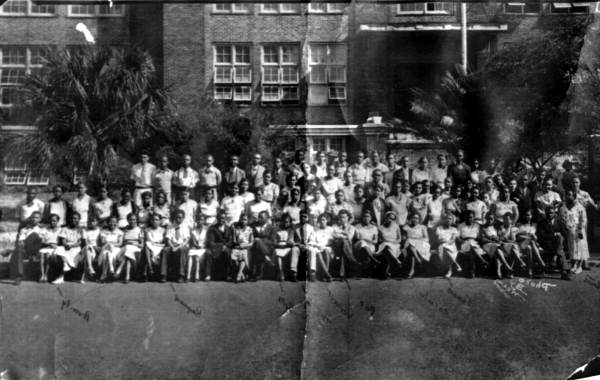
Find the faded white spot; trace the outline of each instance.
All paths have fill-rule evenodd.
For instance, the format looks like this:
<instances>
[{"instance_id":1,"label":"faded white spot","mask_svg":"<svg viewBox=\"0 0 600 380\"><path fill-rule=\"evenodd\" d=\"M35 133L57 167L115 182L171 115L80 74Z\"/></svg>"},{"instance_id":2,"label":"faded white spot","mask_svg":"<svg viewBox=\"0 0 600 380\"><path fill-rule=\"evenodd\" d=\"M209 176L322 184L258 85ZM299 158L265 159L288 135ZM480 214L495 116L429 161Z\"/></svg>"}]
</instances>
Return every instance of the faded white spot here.
<instances>
[{"instance_id":1,"label":"faded white spot","mask_svg":"<svg viewBox=\"0 0 600 380\"><path fill-rule=\"evenodd\" d=\"M80 22L76 26L76 30L82 33L83 33L84 36L87 42L92 43L92 44L95 43L95 39L85 24Z\"/></svg>"},{"instance_id":2,"label":"faded white spot","mask_svg":"<svg viewBox=\"0 0 600 380\"><path fill-rule=\"evenodd\" d=\"M391 316L391 320L402 324L408 327L413 329L420 330L424 329L425 325L423 321L414 313L408 310L403 310L401 309Z\"/></svg>"},{"instance_id":3,"label":"faded white spot","mask_svg":"<svg viewBox=\"0 0 600 380\"><path fill-rule=\"evenodd\" d=\"M34 321L37 321L39 319L39 315L37 313L33 318Z\"/></svg>"},{"instance_id":4,"label":"faded white spot","mask_svg":"<svg viewBox=\"0 0 600 380\"><path fill-rule=\"evenodd\" d=\"M146 336L143 341L143 345L145 350L149 350L150 339L153 335L155 331L155 324L152 316L149 316L147 325L146 326Z\"/></svg>"},{"instance_id":5,"label":"faded white spot","mask_svg":"<svg viewBox=\"0 0 600 380\"><path fill-rule=\"evenodd\" d=\"M40 380L46 378L47 372L44 367L39 367L38 372L38 377Z\"/></svg>"}]
</instances>

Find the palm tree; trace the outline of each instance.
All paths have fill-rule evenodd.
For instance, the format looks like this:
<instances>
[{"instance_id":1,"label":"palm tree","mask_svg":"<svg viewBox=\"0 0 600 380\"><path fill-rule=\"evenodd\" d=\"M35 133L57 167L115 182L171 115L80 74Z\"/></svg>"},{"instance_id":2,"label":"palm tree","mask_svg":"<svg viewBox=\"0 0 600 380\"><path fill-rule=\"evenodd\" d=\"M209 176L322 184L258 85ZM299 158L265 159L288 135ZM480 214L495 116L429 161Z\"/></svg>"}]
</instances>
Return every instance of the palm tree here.
<instances>
[{"instance_id":1,"label":"palm tree","mask_svg":"<svg viewBox=\"0 0 600 380\"><path fill-rule=\"evenodd\" d=\"M143 146L159 146L185 140L186 130L175 120L173 105L166 91L156 85L156 71L149 53L135 48L128 49L90 46L71 50L65 49L49 52L43 72L28 77L23 92L23 100L37 116L35 123L37 130L33 133L17 137L8 144L9 154L31 166L69 177L75 169L88 172L90 177L105 182L121 158L129 159Z\"/></svg>"}]
</instances>

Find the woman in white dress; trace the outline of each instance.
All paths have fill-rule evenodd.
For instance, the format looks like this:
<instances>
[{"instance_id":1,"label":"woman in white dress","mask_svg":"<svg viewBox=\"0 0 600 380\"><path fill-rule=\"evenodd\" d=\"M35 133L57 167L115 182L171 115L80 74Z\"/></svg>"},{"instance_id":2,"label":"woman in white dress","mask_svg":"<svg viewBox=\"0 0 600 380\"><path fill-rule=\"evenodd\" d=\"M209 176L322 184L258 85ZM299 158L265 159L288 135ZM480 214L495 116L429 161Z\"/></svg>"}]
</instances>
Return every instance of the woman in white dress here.
<instances>
[{"instance_id":1,"label":"woman in white dress","mask_svg":"<svg viewBox=\"0 0 600 380\"><path fill-rule=\"evenodd\" d=\"M233 234L233 239L231 253L231 259L233 268L236 272L235 282L237 283L246 281L246 277L244 272L249 263L249 251L252 246L254 240L252 228L248 224L248 216L243 212L240 216L239 221L234 225Z\"/></svg>"},{"instance_id":2,"label":"woman in white dress","mask_svg":"<svg viewBox=\"0 0 600 380\"><path fill-rule=\"evenodd\" d=\"M586 211L586 220L588 213L587 215L588 208L592 208L597 211L599 207L593 199L588 192L581 189L581 180L577 177L572 178L572 184L574 192L575 192L576 200L583 206ZM587 259L582 261L582 265L581 266L583 270L590 270ZM587 231L584 231L584 232L587 238Z\"/></svg>"},{"instance_id":3,"label":"woman in white dress","mask_svg":"<svg viewBox=\"0 0 600 380\"><path fill-rule=\"evenodd\" d=\"M411 184L413 184L427 180L427 181L431 181L431 177L428 166L428 161L426 157L421 157L418 161L418 166L412 170Z\"/></svg>"},{"instance_id":4,"label":"woman in white dress","mask_svg":"<svg viewBox=\"0 0 600 380\"><path fill-rule=\"evenodd\" d=\"M571 273L578 274L582 272L582 261L589 259L589 249L586 234L586 227L587 223L586 212L584 208L580 203L576 202L576 197L574 191L570 189L565 192L565 203L559 208L559 218L565 227L565 235L566 245L568 249L569 256L572 261Z\"/></svg>"},{"instance_id":5,"label":"woman in white dress","mask_svg":"<svg viewBox=\"0 0 600 380\"><path fill-rule=\"evenodd\" d=\"M191 230L190 244L190 248L188 252L188 257L186 281L195 282L200 279L200 270L204 263L206 256L206 236L207 228L203 214L199 214L197 220L195 228ZM191 276L193 267L195 267L194 276ZM208 272L206 275L210 275Z\"/></svg>"},{"instance_id":6,"label":"woman in white dress","mask_svg":"<svg viewBox=\"0 0 600 380\"><path fill-rule=\"evenodd\" d=\"M427 227L431 246L437 246L435 239L435 230L440 223L442 218L443 212L443 200L441 196L442 192L441 186L434 185L432 188L432 197L430 201L427 205L427 215L424 223Z\"/></svg>"},{"instance_id":7,"label":"woman in white dress","mask_svg":"<svg viewBox=\"0 0 600 380\"><path fill-rule=\"evenodd\" d=\"M95 215L89 216L89 227L83 231L84 243L85 243L84 258L84 270L82 274L81 283L84 283L86 275L93 279L96 274L93 263L96 261L96 258L99 253L99 238L101 230L99 226L99 219Z\"/></svg>"},{"instance_id":8,"label":"woman in white dress","mask_svg":"<svg viewBox=\"0 0 600 380\"><path fill-rule=\"evenodd\" d=\"M125 271L123 283L128 283L130 279L132 266L134 269L139 260L144 243L143 241L144 237L144 232L138 225L138 220L137 215L133 213L127 216L128 226L123 231L123 244L118 259L119 265L115 273L115 277L119 277L124 269Z\"/></svg>"},{"instance_id":9,"label":"woman in white dress","mask_svg":"<svg viewBox=\"0 0 600 380\"><path fill-rule=\"evenodd\" d=\"M479 241L484 251L490 259L495 261L496 267L496 279L502 279L502 267L504 267L508 273L512 273L512 266L510 266L506 260L500 239L498 235L498 223L496 223L494 213L488 212L484 218L484 224L481 226L480 231Z\"/></svg>"},{"instance_id":10,"label":"woman in white dress","mask_svg":"<svg viewBox=\"0 0 600 380\"><path fill-rule=\"evenodd\" d=\"M281 282L285 280L285 274L283 266L283 259L287 256L292 254L292 250L294 246L294 233L291 216L285 212L281 217L281 220L279 228L275 234L275 255L277 258L278 270L279 268L278 277Z\"/></svg>"},{"instance_id":11,"label":"woman in white dress","mask_svg":"<svg viewBox=\"0 0 600 380\"><path fill-rule=\"evenodd\" d=\"M101 276L99 280L101 282L109 281L113 278L118 257L121 250L123 239L123 231L117 227L117 217L113 215L108 219L108 228L104 230L100 233L100 240L101 246L100 253L97 258L97 261L101 271Z\"/></svg>"},{"instance_id":12,"label":"woman in white dress","mask_svg":"<svg viewBox=\"0 0 600 380\"><path fill-rule=\"evenodd\" d=\"M144 281L150 278L154 277L155 273L159 272L160 259L166 246L165 241L165 229L162 225L162 217L158 214L152 214L150 221L150 226L145 229L144 246L144 261L142 271L142 278Z\"/></svg>"},{"instance_id":13,"label":"woman in white dress","mask_svg":"<svg viewBox=\"0 0 600 380\"><path fill-rule=\"evenodd\" d=\"M59 275L57 279L51 283L55 284L60 284L64 282L64 273L76 268L82 263L83 259L82 251L83 243L83 233L80 224L80 216L78 212L73 212L71 216L70 222L67 226L62 228L59 234L59 244L55 251L55 259L57 260Z\"/></svg>"},{"instance_id":14,"label":"woman in white dress","mask_svg":"<svg viewBox=\"0 0 600 380\"><path fill-rule=\"evenodd\" d=\"M384 216L383 222L379 227L379 242L380 240L379 248L375 255L376 257L381 256L386 260L386 268L383 276L386 278L392 276L390 271L394 263L396 267L401 267L400 257L401 253L401 249L402 235L400 227L396 222L395 224L396 216L393 212L387 212Z\"/></svg>"},{"instance_id":15,"label":"woman in white dress","mask_svg":"<svg viewBox=\"0 0 600 380\"><path fill-rule=\"evenodd\" d=\"M464 222L458 226L458 230L459 234L458 241L460 248L460 253L467 257L467 260L469 264L469 277L474 279L476 272L476 263L478 262L482 264L485 269L488 265L488 262L483 257L485 253L481 247L478 241L480 234L480 225L475 222L475 211L468 209L464 213Z\"/></svg>"},{"instance_id":16,"label":"woman in white dress","mask_svg":"<svg viewBox=\"0 0 600 380\"><path fill-rule=\"evenodd\" d=\"M505 187L500 188L499 199L491 204L490 210L494 215L497 222L503 222L505 214L510 213L512 217L512 224L514 225L519 218L519 213L517 204L510 199L510 190L507 186L503 186Z\"/></svg>"},{"instance_id":17,"label":"woman in white dress","mask_svg":"<svg viewBox=\"0 0 600 380\"><path fill-rule=\"evenodd\" d=\"M415 272L415 264L421 264L424 262L422 261L429 262L431 257L431 249L427 227L420 223L420 216L417 212L410 215L408 220L408 224L402 227L402 231L404 239L404 249L406 253L406 260L408 260L409 271L407 275L409 279L413 277Z\"/></svg>"},{"instance_id":18,"label":"woman in white dress","mask_svg":"<svg viewBox=\"0 0 600 380\"><path fill-rule=\"evenodd\" d=\"M520 268L526 269L527 265L523 260L522 253L516 239L516 228L513 224L513 218L512 213L508 212L504 214L502 222L497 229L498 231L498 236L501 242L502 250L507 260L514 269L514 263L518 264ZM513 274L510 270L507 275L508 278L512 278Z\"/></svg>"},{"instance_id":19,"label":"woman in white dress","mask_svg":"<svg viewBox=\"0 0 600 380\"><path fill-rule=\"evenodd\" d=\"M330 282L332 278L329 272L330 264L333 257L332 243L333 235L333 228L328 225L329 220L328 215L323 213L317 217L317 226L314 230L314 245L316 256L314 261L310 261L311 270L317 271L317 263L321 268L325 275L325 281Z\"/></svg>"},{"instance_id":20,"label":"woman in white dress","mask_svg":"<svg viewBox=\"0 0 600 380\"><path fill-rule=\"evenodd\" d=\"M453 273L453 267L456 267L457 272L461 272L463 270L456 260L458 254L457 241L459 234L457 229L454 225L455 221L455 217L453 213L449 213L443 216L442 222L443 223L436 228L436 235L438 243L438 253L440 260L447 270L444 278L450 278Z\"/></svg>"},{"instance_id":21,"label":"woman in white dress","mask_svg":"<svg viewBox=\"0 0 600 380\"><path fill-rule=\"evenodd\" d=\"M364 210L362 215L360 224L355 225L355 240L353 246L355 256L359 262L370 270L372 265L381 263L374 256L377 250L378 236L379 235L377 226L372 221L372 216L370 210Z\"/></svg>"}]
</instances>

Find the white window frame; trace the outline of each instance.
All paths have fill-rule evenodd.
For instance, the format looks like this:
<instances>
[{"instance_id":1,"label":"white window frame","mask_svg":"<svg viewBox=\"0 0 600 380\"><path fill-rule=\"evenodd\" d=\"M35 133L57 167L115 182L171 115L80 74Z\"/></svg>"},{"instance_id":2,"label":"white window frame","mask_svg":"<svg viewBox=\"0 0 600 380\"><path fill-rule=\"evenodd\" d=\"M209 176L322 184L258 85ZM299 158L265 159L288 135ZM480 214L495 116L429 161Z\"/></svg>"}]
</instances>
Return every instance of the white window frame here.
<instances>
[{"instance_id":1,"label":"white window frame","mask_svg":"<svg viewBox=\"0 0 600 380\"><path fill-rule=\"evenodd\" d=\"M313 136L309 137L309 157L312 157L313 162L316 161L316 154L322 151L328 154L334 151L331 147L331 139L340 139L342 144L341 151L346 151L346 138L343 136L329 136ZM315 149L315 140L323 140L324 144L324 149Z\"/></svg>"},{"instance_id":2,"label":"white window frame","mask_svg":"<svg viewBox=\"0 0 600 380\"><path fill-rule=\"evenodd\" d=\"M538 8L537 12L526 12L526 7L527 3L525 2L510 2L504 4L504 13L506 14L517 15L539 15L541 11L541 2L530 2L533 4L537 4ZM520 11L517 12L509 10L509 7L520 7Z\"/></svg>"},{"instance_id":3,"label":"white window frame","mask_svg":"<svg viewBox=\"0 0 600 380\"><path fill-rule=\"evenodd\" d=\"M260 9L259 13L265 15L288 14L300 14L300 3L260 3ZM277 9L267 9L264 7L268 4L269 5L275 5ZM285 9L285 5L292 5L295 7L292 9Z\"/></svg>"},{"instance_id":4,"label":"white window frame","mask_svg":"<svg viewBox=\"0 0 600 380\"><path fill-rule=\"evenodd\" d=\"M33 181L31 177L32 177L32 171L28 168L26 164L20 164L17 162L4 162L4 168L3 179L5 185L25 185L44 186L48 185L50 179L48 173L41 171L35 171L42 174L38 177L42 180L38 181ZM12 176L20 180L15 180L10 178Z\"/></svg>"},{"instance_id":5,"label":"white window frame","mask_svg":"<svg viewBox=\"0 0 600 380\"><path fill-rule=\"evenodd\" d=\"M253 77L252 70L252 46L249 44L215 44L213 47L213 68L214 90L214 100L242 102L250 102L252 99L252 90L251 86ZM219 48L224 48L229 49L229 54L230 58L229 62L217 62L217 52ZM230 73L228 80L219 79L217 73L220 68L228 68ZM242 97L236 96L236 89L240 88L250 89L249 97ZM248 61L238 61L238 49L246 49L247 53ZM237 72L243 70L247 70L248 74L242 78L238 77ZM226 88L229 88L228 95L224 96L222 91ZM245 52L239 55L247 56Z\"/></svg>"},{"instance_id":6,"label":"white window frame","mask_svg":"<svg viewBox=\"0 0 600 380\"><path fill-rule=\"evenodd\" d=\"M331 42L327 43L310 43L308 49L309 81L308 86L314 90L318 87L321 87L321 92L326 88L328 103L313 103L309 96L308 101L310 105L325 105L334 103L338 104L347 100L347 44L342 42ZM331 52L340 48L346 50L346 62L331 62L330 57L334 54ZM341 68L344 70L343 75L343 80L336 78L332 78L330 70L334 68ZM319 60L313 59L312 54L317 48L321 49L324 48L325 55ZM331 88L343 88L344 97L332 96ZM313 78L312 74L316 69L325 71L322 79Z\"/></svg>"},{"instance_id":7,"label":"white window frame","mask_svg":"<svg viewBox=\"0 0 600 380\"><path fill-rule=\"evenodd\" d=\"M52 6L53 12L33 12L33 7L37 4L33 4L31 0L24 1L27 3L26 10L25 12L7 12L4 10L4 6L6 3L2 6L0 6L0 16L18 16L41 17L49 17L56 16L56 5L39 5L47 8Z\"/></svg>"},{"instance_id":8,"label":"white window frame","mask_svg":"<svg viewBox=\"0 0 600 380\"><path fill-rule=\"evenodd\" d=\"M212 13L217 14L252 14L252 4L246 3L214 3L212 9ZM218 9L217 6L223 6L227 4L227 9Z\"/></svg>"},{"instance_id":9,"label":"white window frame","mask_svg":"<svg viewBox=\"0 0 600 380\"><path fill-rule=\"evenodd\" d=\"M432 2L421 2L417 3L409 3L412 4L423 4L423 10L418 10L402 11L402 5L408 3L400 3L396 5L396 14L399 15L451 15L455 14L455 9L454 2L448 2L444 3L442 2L438 3ZM428 3L435 4L448 4L452 7L452 11L444 10L440 10L428 11L427 8Z\"/></svg>"},{"instance_id":10,"label":"white window frame","mask_svg":"<svg viewBox=\"0 0 600 380\"><path fill-rule=\"evenodd\" d=\"M299 44L279 43L281 44L266 44L261 46L261 83L262 87L261 96L261 102L266 103L280 102L287 103L297 103L300 99L300 90L299 86L300 78L300 69L301 63L300 50L301 48ZM265 62L265 48L276 48L277 54L277 62ZM271 88L278 87L278 95L277 99L264 96L265 88ZM284 61L284 49L291 46L294 50L294 59L291 61ZM284 99L284 87L288 88L292 87L296 89L296 97ZM291 80L284 80L283 72L288 69L295 69L296 75L295 79ZM265 71L276 70L277 76L277 80L266 80Z\"/></svg>"},{"instance_id":11,"label":"white window frame","mask_svg":"<svg viewBox=\"0 0 600 380\"><path fill-rule=\"evenodd\" d=\"M2 83L2 77L5 70L10 72L12 70L24 70L25 76L31 74L32 70L43 68L43 64L39 63L31 63L32 54L32 50L38 48L50 48L49 46L27 45L0 45L0 107L5 108L9 108L15 105L12 103L2 103L2 95L1 93L4 88L16 89L21 88L23 83ZM25 52L24 63L6 63L8 64L3 63L4 55L11 48L21 49Z\"/></svg>"},{"instance_id":12,"label":"white window frame","mask_svg":"<svg viewBox=\"0 0 600 380\"><path fill-rule=\"evenodd\" d=\"M549 13L554 14L590 14L592 10L592 3L588 2L552 2L548 3L548 7ZM569 9L565 12L559 12L553 11L556 3L556 5L560 4L560 7L556 7L560 9ZM576 11L572 11L573 8L579 8L581 7L587 7L587 11L585 12Z\"/></svg>"},{"instance_id":13,"label":"white window frame","mask_svg":"<svg viewBox=\"0 0 600 380\"><path fill-rule=\"evenodd\" d=\"M344 13L346 4L345 3L309 3L308 10L309 13L316 14L342 14ZM323 4L325 5L324 9L315 8L316 4L320 5ZM337 7L339 4L343 4L342 9L338 9Z\"/></svg>"},{"instance_id":14,"label":"white window frame","mask_svg":"<svg viewBox=\"0 0 600 380\"><path fill-rule=\"evenodd\" d=\"M68 5L68 12L67 16L73 18L89 18L93 17L112 18L124 17L126 10L124 4L114 4L113 7L117 7L121 10L117 13L111 14L100 13L100 5L93 5L94 10L93 13L84 13L86 14L73 13L73 6L84 5L87 4L80 4L76 5ZM86 6L92 6L91 4Z\"/></svg>"}]
</instances>

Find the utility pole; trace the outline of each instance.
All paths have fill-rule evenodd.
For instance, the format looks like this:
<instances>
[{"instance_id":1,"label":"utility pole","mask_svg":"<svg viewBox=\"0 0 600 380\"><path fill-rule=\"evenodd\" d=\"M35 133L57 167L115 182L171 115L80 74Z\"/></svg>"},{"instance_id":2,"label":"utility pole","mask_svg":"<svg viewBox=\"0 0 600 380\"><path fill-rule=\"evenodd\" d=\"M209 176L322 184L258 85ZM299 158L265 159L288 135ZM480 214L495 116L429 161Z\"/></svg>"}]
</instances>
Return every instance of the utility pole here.
<instances>
[{"instance_id":1,"label":"utility pole","mask_svg":"<svg viewBox=\"0 0 600 380\"><path fill-rule=\"evenodd\" d=\"M468 73L467 72L467 31L467 5L464 1L461 4L461 66L464 74Z\"/></svg>"}]
</instances>

